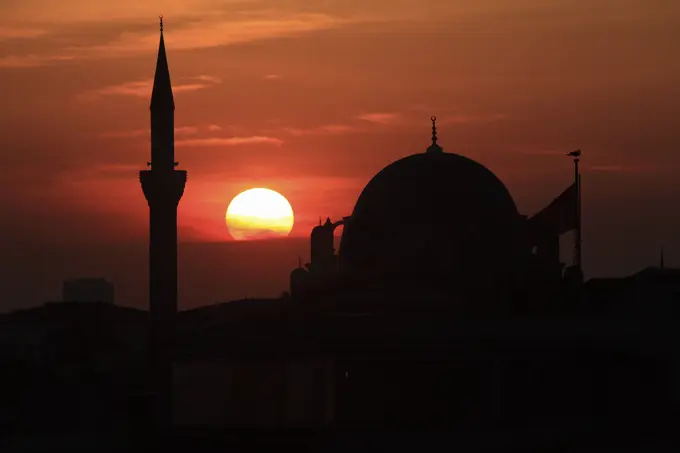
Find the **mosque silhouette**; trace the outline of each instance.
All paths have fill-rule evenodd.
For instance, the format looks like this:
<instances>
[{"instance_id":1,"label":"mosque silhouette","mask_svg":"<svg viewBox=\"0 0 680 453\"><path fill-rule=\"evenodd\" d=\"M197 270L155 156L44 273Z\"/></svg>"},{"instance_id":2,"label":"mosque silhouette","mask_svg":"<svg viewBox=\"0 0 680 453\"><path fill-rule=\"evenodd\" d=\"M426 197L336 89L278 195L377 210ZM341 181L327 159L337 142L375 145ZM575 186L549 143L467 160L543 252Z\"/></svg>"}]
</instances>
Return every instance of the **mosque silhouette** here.
<instances>
[{"instance_id":1,"label":"mosque silhouette","mask_svg":"<svg viewBox=\"0 0 680 453\"><path fill-rule=\"evenodd\" d=\"M389 164L366 185L350 215L334 222L329 218L311 231L311 262L291 272L289 296L273 300L245 300L183 313L177 314L177 205L185 188L186 172L178 170L174 155L174 105L162 29L151 106L152 160L139 176L150 208L150 272L151 354L156 386L156 417L160 424L211 424L237 426L443 428L464 431L500 426L539 431L586 429L594 423L631 421L671 412L678 390L669 377L677 356L668 350L666 316L615 315L587 295L581 268L579 151L568 153L575 161L574 182L534 217L520 214L508 189L492 172L475 160L444 151L437 136L436 117L432 117L432 142L426 150ZM575 230L574 265L565 268L559 257L559 235ZM334 230L343 225L339 251L335 251Z\"/></svg>"},{"instance_id":2,"label":"mosque silhouette","mask_svg":"<svg viewBox=\"0 0 680 453\"><path fill-rule=\"evenodd\" d=\"M436 118L432 117L432 144L422 153L412 155L390 164L376 175L363 190L351 215L333 224L330 219L314 228L311 235L311 263L292 272L290 286L293 297L313 294L316 298L329 291L336 292L354 288L381 288L401 294L426 291L427 297L417 304L435 304L467 310L490 310L494 306L500 309L512 307L512 300L518 298L525 302L527 297L557 297L564 292L565 280L559 254L559 236L569 230L580 230L578 170L573 184L549 206L531 218L519 214L513 198L502 182L486 167L461 155L445 152L437 142ZM582 281L579 259L567 274L575 296ZM340 225L344 226L339 253L334 251L334 231ZM393 294L388 297L390 305L398 295ZM578 238L575 250L580 254ZM575 154L577 164L580 151Z\"/></svg>"}]
</instances>

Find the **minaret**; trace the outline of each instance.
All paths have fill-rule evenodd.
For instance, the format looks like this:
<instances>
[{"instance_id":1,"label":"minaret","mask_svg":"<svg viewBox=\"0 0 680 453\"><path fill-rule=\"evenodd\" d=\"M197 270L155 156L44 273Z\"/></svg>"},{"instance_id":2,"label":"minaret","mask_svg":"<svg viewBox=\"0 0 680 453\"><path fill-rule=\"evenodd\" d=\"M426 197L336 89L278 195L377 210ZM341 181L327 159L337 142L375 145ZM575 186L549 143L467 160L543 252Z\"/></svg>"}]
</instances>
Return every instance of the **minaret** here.
<instances>
[{"instance_id":1,"label":"minaret","mask_svg":"<svg viewBox=\"0 0 680 453\"><path fill-rule=\"evenodd\" d=\"M175 320L178 308L177 295L177 208L184 191L187 175L186 171L174 169L179 164L174 161L174 102L163 36L163 20L161 16L160 21L160 40L150 107L151 125L151 161L147 162L149 169L140 171L140 182L149 207L150 217L149 260L150 363L157 402L157 420L161 427L168 426L172 421L172 374L171 351Z\"/></svg>"}]
</instances>

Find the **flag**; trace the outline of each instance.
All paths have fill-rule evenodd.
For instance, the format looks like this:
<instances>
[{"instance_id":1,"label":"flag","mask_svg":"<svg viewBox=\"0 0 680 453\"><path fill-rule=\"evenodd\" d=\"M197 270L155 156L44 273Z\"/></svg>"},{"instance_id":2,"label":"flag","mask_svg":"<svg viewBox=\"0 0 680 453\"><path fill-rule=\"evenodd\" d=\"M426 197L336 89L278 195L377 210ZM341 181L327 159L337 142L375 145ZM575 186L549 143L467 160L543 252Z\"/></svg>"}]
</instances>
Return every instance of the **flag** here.
<instances>
[{"instance_id":1,"label":"flag","mask_svg":"<svg viewBox=\"0 0 680 453\"><path fill-rule=\"evenodd\" d=\"M529 228L534 234L543 233L547 233L560 235L578 228L578 191L576 182L574 182L546 207L529 219Z\"/></svg>"}]
</instances>

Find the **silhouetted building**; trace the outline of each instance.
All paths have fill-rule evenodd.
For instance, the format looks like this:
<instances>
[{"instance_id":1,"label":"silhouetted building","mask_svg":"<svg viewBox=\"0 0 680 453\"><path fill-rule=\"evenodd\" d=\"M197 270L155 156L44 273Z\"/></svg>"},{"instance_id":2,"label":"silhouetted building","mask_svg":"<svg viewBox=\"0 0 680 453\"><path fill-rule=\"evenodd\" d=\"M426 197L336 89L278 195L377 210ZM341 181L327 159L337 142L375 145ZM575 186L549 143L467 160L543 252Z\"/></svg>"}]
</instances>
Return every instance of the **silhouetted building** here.
<instances>
[{"instance_id":1,"label":"silhouetted building","mask_svg":"<svg viewBox=\"0 0 680 453\"><path fill-rule=\"evenodd\" d=\"M335 292L342 288L376 287L398 289L425 287L445 294L443 303L451 307L450 298L458 300L457 306L479 309L479 300L507 307L509 299L524 298L524 305L547 297L579 299L579 293L565 289L581 284L580 266L568 268L566 274L560 258L560 235L580 227L578 179L545 208L532 217L520 214L511 195L503 183L483 165L461 155L445 152L439 144L434 116L432 122L432 143L425 152L400 159L380 171L364 188L351 215L336 223L328 219L314 228L311 234L311 262L307 268L306 293ZM344 225L339 252L335 254L333 232L338 225ZM305 279L301 270L294 270L290 280L299 283ZM299 284L291 292L294 297L301 296ZM428 303L436 303L434 298L428 298Z\"/></svg>"},{"instance_id":2,"label":"silhouetted building","mask_svg":"<svg viewBox=\"0 0 680 453\"><path fill-rule=\"evenodd\" d=\"M157 372L156 381L160 405L161 423L167 424L171 415L171 368L169 359L166 354L172 340L177 311L177 208L184 191L187 175L186 171L176 169L177 165L174 154L174 113L175 107L163 35L163 23L161 18L160 40L150 107L151 115L151 160L146 164L151 169L140 171L140 179L143 191L149 205L150 217L149 256L149 307L151 318L151 363Z\"/></svg>"},{"instance_id":3,"label":"silhouetted building","mask_svg":"<svg viewBox=\"0 0 680 453\"><path fill-rule=\"evenodd\" d=\"M594 311L641 316L676 317L680 312L680 269L664 267L662 262L661 265L647 267L632 275L620 278L593 278L586 282L585 286L586 300Z\"/></svg>"},{"instance_id":4,"label":"silhouetted building","mask_svg":"<svg viewBox=\"0 0 680 453\"><path fill-rule=\"evenodd\" d=\"M114 284L103 278L79 278L77 279L67 280L62 283L62 301L73 302L102 302L114 304Z\"/></svg>"},{"instance_id":5,"label":"silhouetted building","mask_svg":"<svg viewBox=\"0 0 680 453\"><path fill-rule=\"evenodd\" d=\"M298 267L291 272L289 285L290 289L290 294L294 296L298 296L308 290L310 286L312 277L310 275L309 271L302 266L301 260Z\"/></svg>"},{"instance_id":6,"label":"silhouetted building","mask_svg":"<svg viewBox=\"0 0 680 453\"><path fill-rule=\"evenodd\" d=\"M3 371L3 385L0 389L0 431L5 428L2 424L4 414L17 431L30 432L42 429L72 431L75 426L88 429L97 424L130 423L139 411L127 403L128 397L147 388L146 358L147 312L100 302L52 302L45 305L0 316L0 365ZM113 406L120 411L116 420Z\"/></svg>"}]
</instances>

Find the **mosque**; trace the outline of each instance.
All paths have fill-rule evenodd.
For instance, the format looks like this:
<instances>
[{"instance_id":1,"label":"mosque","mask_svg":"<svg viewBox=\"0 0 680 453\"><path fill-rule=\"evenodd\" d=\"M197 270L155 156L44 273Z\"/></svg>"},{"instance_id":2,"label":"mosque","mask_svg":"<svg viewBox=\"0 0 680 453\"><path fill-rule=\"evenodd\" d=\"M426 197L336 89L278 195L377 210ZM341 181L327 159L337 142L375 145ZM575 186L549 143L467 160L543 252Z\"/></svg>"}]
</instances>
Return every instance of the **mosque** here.
<instances>
[{"instance_id":1,"label":"mosque","mask_svg":"<svg viewBox=\"0 0 680 453\"><path fill-rule=\"evenodd\" d=\"M377 174L363 190L351 215L334 223L329 219L311 232L311 263L293 271L290 280L291 295L296 298L312 297L325 299L324 293L345 294L344 298L354 299L348 293L367 290L383 292L379 299L386 298L392 308L396 299L421 298L426 287L428 296L417 305L433 305L467 311L517 309L512 301L526 306L529 299L560 298L568 287L573 298L583 282L579 260L565 272L560 261L559 236L568 230L580 230L580 206L578 169L573 184L549 206L531 218L520 214L508 189L491 171L479 163L461 155L446 152L438 143L436 118L432 117L432 143L425 151L393 162ZM334 231L340 225L344 226L338 254L334 248ZM574 154L576 165L580 156L579 151ZM574 248L580 252L579 242Z\"/></svg>"},{"instance_id":2,"label":"mosque","mask_svg":"<svg viewBox=\"0 0 680 453\"><path fill-rule=\"evenodd\" d=\"M443 151L433 116L431 144L424 150L387 165L365 186L350 216L334 222L328 219L311 231L311 262L292 271L289 297L269 300L244 300L177 314L177 208L188 176L174 159L174 105L162 30L151 105L152 159L139 177L150 207L150 274L151 356L158 395L158 414L176 424L285 427L320 427L438 428L468 432L512 429L540 431L586 429L593 424L638 420L669 412L680 396L669 371L680 364L669 338L675 338L672 316L655 312L598 310L597 300L589 299L580 266L580 151L569 154L575 159L575 181L547 207L531 217L521 214L505 185L485 166L461 155ZM559 235L576 230L574 266L565 268L559 258ZM339 250L335 251L334 230L344 225Z\"/></svg>"}]
</instances>

